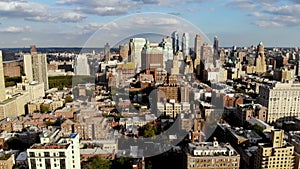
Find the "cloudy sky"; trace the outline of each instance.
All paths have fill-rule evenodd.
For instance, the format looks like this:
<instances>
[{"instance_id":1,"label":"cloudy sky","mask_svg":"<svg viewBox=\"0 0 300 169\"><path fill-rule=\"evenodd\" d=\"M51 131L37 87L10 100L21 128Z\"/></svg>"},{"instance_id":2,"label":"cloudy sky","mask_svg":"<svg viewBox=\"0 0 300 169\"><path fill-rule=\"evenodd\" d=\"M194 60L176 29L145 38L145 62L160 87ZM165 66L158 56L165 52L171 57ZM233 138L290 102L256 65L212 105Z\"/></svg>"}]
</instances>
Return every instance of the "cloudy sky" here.
<instances>
[{"instance_id":1,"label":"cloudy sky","mask_svg":"<svg viewBox=\"0 0 300 169\"><path fill-rule=\"evenodd\" d=\"M85 45L87 41L97 30L101 29L103 31L96 34L99 40L92 45L102 47L109 37L115 37L115 42L118 39L131 36L136 33L147 32L153 32L166 34L167 31L180 30L182 27L195 27L209 38L212 40L214 36L218 36L221 46L245 46L256 45L259 41L263 41L265 46L292 47L300 47L300 1L296 0L184 0L77 0L0 0L0 48L9 47L27 47L32 44L42 47L80 47ZM190 31L198 30L194 28L191 28ZM148 15L144 15L145 11Z\"/></svg>"}]
</instances>

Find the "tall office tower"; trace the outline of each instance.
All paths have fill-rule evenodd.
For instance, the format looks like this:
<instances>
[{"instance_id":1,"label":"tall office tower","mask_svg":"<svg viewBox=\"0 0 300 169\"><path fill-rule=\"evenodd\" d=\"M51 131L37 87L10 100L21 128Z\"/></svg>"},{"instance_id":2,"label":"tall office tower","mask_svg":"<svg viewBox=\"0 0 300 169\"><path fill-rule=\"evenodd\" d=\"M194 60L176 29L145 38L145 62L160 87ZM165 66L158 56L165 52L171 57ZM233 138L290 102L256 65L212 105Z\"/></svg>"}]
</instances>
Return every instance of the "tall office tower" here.
<instances>
[{"instance_id":1,"label":"tall office tower","mask_svg":"<svg viewBox=\"0 0 300 169\"><path fill-rule=\"evenodd\" d=\"M75 71L75 75L90 75L90 68L88 62L87 56L84 54L79 54L75 60L75 66L74 64Z\"/></svg>"},{"instance_id":2,"label":"tall office tower","mask_svg":"<svg viewBox=\"0 0 300 169\"><path fill-rule=\"evenodd\" d=\"M257 47L257 54L255 62L256 70L257 73L262 73L266 72L267 67L266 62L264 51L264 46L262 42L261 41Z\"/></svg>"},{"instance_id":3,"label":"tall office tower","mask_svg":"<svg viewBox=\"0 0 300 169\"><path fill-rule=\"evenodd\" d=\"M109 61L110 57L110 47L109 43L106 43L104 47L104 53L105 61Z\"/></svg>"},{"instance_id":4,"label":"tall office tower","mask_svg":"<svg viewBox=\"0 0 300 169\"><path fill-rule=\"evenodd\" d=\"M150 45L149 41L147 39L145 46L142 51L142 70L144 70L154 68L164 68L163 57L163 52L162 48L158 47L151 48Z\"/></svg>"},{"instance_id":5,"label":"tall office tower","mask_svg":"<svg viewBox=\"0 0 300 169\"><path fill-rule=\"evenodd\" d=\"M119 47L119 51L121 52L119 52L122 59L122 60L126 60L128 58L129 46L126 44L121 45Z\"/></svg>"},{"instance_id":6,"label":"tall office tower","mask_svg":"<svg viewBox=\"0 0 300 169\"><path fill-rule=\"evenodd\" d=\"M4 101L6 99L5 88L5 82L4 78L3 63L2 52L0 49L0 102Z\"/></svg>"},{"instance_id":7,"label":"tall office tower","mask_svg":"<svg viewBox=\"0 0 300 169\"><path fill-rule=\"evenodd\" d=\"M300 102L300 84L294 83L296 84L290 83L278 83L280 82L270 85L272 86L266 85L261 85L259 89L259 96L257 99L260 104L266 107L268 107L267 120L268 123L277 122L275 121L279 119L288 120L286 121L293 119L293 117L297 117L300 118L300 106L299 108Z\"/></svg>"},{"instance_id":8,"label":"tall office tower","mask_svg":"<svg viewBox=\"0 0 300 169\"><path fill-rule=\"evenodd\" d=\"M174 31L172 34L172 43L173 53L175 54L180 50L179 47L179 36L177 31Z\"/></svg>"},{"instance_id":9,"label":"tall office tower","mask_svg":"<svg viewBox=\"0 0 300 169\"><path fill-rule=\"evenodd\" d=\"M35 46L31 46L31 53L29 54L25 54L24 57L24 71L27 78L30 82L32 81L36 81L40 83L44 83L45 89L46 90L49 88L48 83L48 78L47 63L47 59L46 54L42 54L38 53Z\"/></svg>"},{"instance_id":10,"label":"tall office tower","mask_svg":"<svg viewBox=\"0 0 300 169\"><path fill-rule=\"evenodd\" d=\"M213 50L212 46L207 43L204 43L201 48L201 59L204 64L205 68L203 69L207 70L209 68L214 67L213 60Z\"/></svg>"},{"instance_id":11,"label":"tall office tower","mask_svg":"<svg viewBox=\"0 0 300 169\"><path fill-rule=\"evenodd\" d=\"M219 42L217 36L215 36L214 39L214 50L218 51L219 49Z\"/></svg>"},{"instance_id":12,"label":"tall office tower","mask_svg":"<svg viewBox=\"0 0 300 169\"><path fill-rule=\"evenodd\" d=\"M164 37L162 41L159 45L159 46L163 48L164 54L164 62L168 61L169 60L173 60L173 53L172 42L172 38L168 36L166 37Z\"/></svg>"},{"instance_id":13,"label":"tall office tower","mask_svg":"<svg viewBox=\"0 0 300 169\"><path fill-rule=\"evenodd\" d=\"M293 169L294 167L294 157L295 159L294 152L294 146L289 143L285 143L283 139L284 139L284 131L282 130L272 130L271 133L271 143L259 143L258 145L258 149L254 157L254 167L255 169L268 168L278 168Z\"/></svg>"},{"instance_id":14,"label":"tall office tower","mask_svg":"<svg viewBox=\"0 0 300 169\"><path fill-rule=\"evenodd\" d=\"M183 33L182 40L182 50L184 58L186 58L189 54L189 39L190 41L189 34L187 33Z\"/></svg>"},{"instance_id":15,"label":"tall office tower","mask_svg":"<svg viewBox=\"0 0 300 169\"><path fill-rule=\"evenodd\" d=\"M201 44L202 46L201 42L202 44L201 39L201 35L199 34L197 34L195 38L194 48L195 54L194 68L197 69L197 65L198 66L200 65L201 57Z\"/></svg>"},{"instance_id":16,"label":"tall office tower","mask_svg":"<svg viewBox=\"0 0 300 169\"><path fill-rule=\"evenodd\" d=\"M147 41L143 38L132 38L131 40L130 38L129 47L130 53L128 62L133 62L135 63L137 72L139 72L141 69L141 53L146 42Z\"/></svg>"},{"instance_id":17,"label":"tall office tower","mask_svg":"<svg viewBox=\"0 0 300 169\"><path fill-rule=\"evenodd\" d=\"M171 75L179 75L179 64L178 57L177 53L174 57L173 64L171 70Z\"/></svg>"},{"instance_id":18,"label":"tall office tower","mask_svg":"<svg viewBox=\"0 0 300 169\"><path fill-rule=\"evenodd\" d=\"M213 45L214 51L214 62L217 62L215 61L220 59L219 54L219 41L216 35L214 38L214 47Z\"/></svg>"},{"instance_id":19,"label":"tall office tower","mask_svg":"<svg viewBox=\"0 0 300 169\"><path fill-rule=\"evenodd\" d=\"M189 84L185 84L185 86L180 87L180 96L181 100L179 101L184 102L189 102L190 100L190 94L189 96L190 92L190 89L188 85Z\"/></svg>"}]
</instances>

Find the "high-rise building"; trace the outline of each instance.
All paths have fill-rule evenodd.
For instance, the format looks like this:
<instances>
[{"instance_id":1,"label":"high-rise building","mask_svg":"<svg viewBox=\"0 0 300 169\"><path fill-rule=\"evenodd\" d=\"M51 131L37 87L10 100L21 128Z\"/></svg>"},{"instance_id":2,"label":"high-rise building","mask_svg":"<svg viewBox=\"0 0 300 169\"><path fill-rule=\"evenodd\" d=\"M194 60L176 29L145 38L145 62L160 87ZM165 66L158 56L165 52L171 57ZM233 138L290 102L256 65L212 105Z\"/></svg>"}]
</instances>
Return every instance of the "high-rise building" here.
<instances>
[{"instance_id":1,"label":"high-rise building","mask_svg":"<svg viewBox=\"0 0 300 169\"><path fill-rule=\"evenodd\" d=\"M5 88L4 72L3 69L2 55L2 51L0 49L0 102L4 101L6 99Z\"/></svg>"},{"instance_id":2,"label":"high-rise building","mask_svg":"<svg viewBox=\"0 0 300 169\"><path fill-rule=\"evenodd\" d=\"M219 50L219 42L217 36L215 36L214 39L214 50L217 51Z\"/></svg>"},{"instance_id":3,"label":"high-rise building","mask_svg":"<svg viewBox=\"0 0 300 169\"><path fill-rule=\"evenodd\" d=\"M269 143L259 143L258 146L258 150L256 151L254 163L254 167L255 169L268 168L278 168L293 169L294 167L294 157L295 159L294 152L294 146L288 143L285 143L284 138L284 131L282 130L272 130L271 133L271 142Z\"/></svg>"},{"instance_id":4,"label":"high-rise building","mask_svg":"<svg viewBox=\"0 0 300 169\"><path fill-rule=\"evenodd\" d=\"M174 31L172 34L172 43L173 53L175 54L180 50L179 47L180 49L179 44L179 36L177 31Z\"/></svg>"},{"instance_id":5,"label":"high-rise building","mask_svg":"<svg viewBox=\"0 0 300 169\"><path fill-rule=\"evenodd\" d=\"M189 39L190 41L189 34L187 33L183 33L182 40L182 48L183 56L185 57L189 55Z\"/></svg>"},{"instance_id":6,"label":"high-rise building","mask_svg":"<svg viewBox=\"0 0 300 169\"><path fill-rule=\"evenodd\" d=\"M141 53L146 42L147 41L143 38L131 38L129 44L129 48L130 52L128 61L130 62L134 62L136 66L137 70L138 73L141 69Z\"/></svg>"},{"instance_id":7,"label":"high-rise building","mask_svg":"<svg viewBox=\"0 0 300 169\"><path fill-rule=\"evenodd\" d=\"M255 60L256 72L257 73L262 73L266 72L267 68L265 55L264 52L264 46L262 42L261 41L257 47L257 55Z\"/></svg>"},{"instance_id":8,"label":"high-rise building","mask_svg":"<svg viewBox=\"0 0 300 169\"><path fill-rule=\"evenodd\" d=\"M24 57L24 71L26 76L30 82L35 81L36 81L40 83L44 83L45 89L45 90L49 89L48 82L48 76L47 63L47 59L46 54L42 54L38 53L35 46L31 46L31 53L29 54L25 54Z\"/></svg>"},{"instance_id":9,"label":"high-rise building","mask_svg":"<svg viewBox=\"0 0 300 169\"><path fill-rule=\"evenodd\" d=\"M168 36L166 37L164 37L162 41L159 45L159 46L163 48L164 54L164 62L168 62L166 61L174 59L173 58L173 53L172 42L172 38Z\"/></svg>"},{"instance_id":10,"label":"high-rise building","mask_svg":"<svg viewBox=\"0 0 300 169\"><path fill-rule=\"evenodd\" d=\"M214 51L214 64L216 64L216 61L220 59L219 54L219 41L217 37L214 37L214 47L213 45Z\"/></svg>"},{"instance_id":11,"label":"high-rise building","mask_svg":"<svg viewBox=\"0 0 300 169\"><path fill-rule=\"evenodd\" d=\"M270 86L266 85L261 85L259 89L259 95L258 99L257 99L259 103L268 108L267 118L267 122L269 123L276 122L276 120L280 119L285 120L289 120L289 118L296 117L300 117L300 84L288 83L275 83Z\"/></svg>"},{"instance_id":12,"label":"high-rise building","mask_svg":"<svg viewBox=\"0 0 300 169\"><path fill-rule=\"evenodd\" d=\"M174 59L172 65L173 63L171 70L171 75L179 75L179 66L178 55L176 55L178 54L174 55Z\"/></svg>"},{"instance_id":13,"label":"high-rise building","mask_svg":"<svg viewBox=\"0 0 300 169\"><path fill-rule=\"evenodd\" d=\"M190 100L190 94L189 96L190 92L190 89L188 85L189 84L185 84L185 86L180 87L180 96L181 100L179 101L184 102L189 102Z\"/></svg>"},{"instance_id":14,"label":"high-rise building","mask_svg":"<svg viewBox=\"0 0 300 169\"><path fill-rule=\"evenodd\" d=\"M201 60L204 64L206 70L207 69L211 67L214 67L213 51L213 50L212 46L207 43L204 43L201 48Z\"/></svg>"},{"instance_id":15,"label":"high-rise building","mask_svg":"<svg viewBox=\"0 0 300 169\"><path fill-rule=\"evenodd\" d=\"M75 75L90 75L90 68L88 62L87 56L84 54L79 54L76 59L75 62L75 67L74 65L75 71Z\"/></svg>"},{"instance_id":16,"label":"high-rise building","mask_svg":"<svg viewBox=\"0 0 300 169\"><path fill-rule=\"evenodd\" d=\"M150 47L150 44L148 40L147 39L145 46L142 51L142 70L144 70L154 68L164 68L163 55L163 51L161 47L153 47L155 48Z\"/></svg>"},{"instance_id":17,"label":"high-rise building","mask_svg":"<svg viewBox=\"0 0 300 169\"><path fill-rule=\"evenodd\" d=\"M123 60L127 59L128 57L129 48L128 44L124 44L119 46L120 56L122 59Z\"/></svg>"},{"instance_id":18,"label":"high-rise building","mask_svg":"<svg viewBox=\"0 0 300 169\"><path fill-rule=\"evenodd\" d=\"M109 61L110 57L110 47L109 43L106 43L104 47L104 53L105 61Z\"/></svg>"},{"instance_id":19,"label":"high-rise building","mask_svg":"<svg viewBox=\"0 0 300 169\"><path fill-rule=\"evenodd\" d=\"M201 42L202 44L201 39L201 35L199 34L197 34L195 38L194 48L195 54L195 60L194 64L195 68L196 69L199 64L200 66L201 56L201 44L202 46Z\"/></svg>"}]
</instances>

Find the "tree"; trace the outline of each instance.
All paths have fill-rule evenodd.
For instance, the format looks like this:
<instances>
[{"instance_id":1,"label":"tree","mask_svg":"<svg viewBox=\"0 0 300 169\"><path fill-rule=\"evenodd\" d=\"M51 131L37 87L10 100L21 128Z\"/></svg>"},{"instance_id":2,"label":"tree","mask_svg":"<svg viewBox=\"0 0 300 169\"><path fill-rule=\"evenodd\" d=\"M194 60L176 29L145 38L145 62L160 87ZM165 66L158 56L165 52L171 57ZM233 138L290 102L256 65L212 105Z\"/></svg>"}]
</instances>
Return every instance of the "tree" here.
<instances>
[{"instance_id":1,"label":"tree","mask_svg":"<svg viewBox=\"0 0 300 169\"><path fill-rule=\"evenodd\" d=\"M125 157L121 156L119 159L115 160L113 164L112 169L132 169L132 163L130 158L129 157Z\"/></svg>"},{"instance_id":2,"label":"tree","mask_svg":"<svg viewBox=\"0 0 300 169\"><path fill-rule=\"evenodd\" d=\"M17 137L11 137L11 138L7 140L4 144L3 149L8 150L12 149L13 150L19 150L24 151L26 148L26 144Z\"/></svg>"},{"instance_id":3,"label":"tree","mask_svg":"<svg viewBox=\"0 0 300 169\"><path fill-rule=\"evenodd\" d=\"M143 132L143 137L147 137L145 138L149 137L153 137L156 136L156 128L152 125L149 123L145 126L144 134Z\"/></svg>"},{"instance_id":4,"label":"tree","mask_svg":"<svg viewBox=\"0 0 300 169\"><path fill-rule=\"evenodd\" d=\"M65 99L65 103L69 103L73 101L72 97L70 96L66 96Z\"/></svg>"},{"instance_id":5,"label":"tree","mask_svg":"<svg viewBox=\"0 0 300 169\"><path fill-rule=\"evenodd\" d=\"M87 167L89 169L110 169L110 168L112 164L113 163L109 160L102 158L104 157L96 156L98 157L94 157L90 159L88 164Z\"/></svg>"}]
</instances>

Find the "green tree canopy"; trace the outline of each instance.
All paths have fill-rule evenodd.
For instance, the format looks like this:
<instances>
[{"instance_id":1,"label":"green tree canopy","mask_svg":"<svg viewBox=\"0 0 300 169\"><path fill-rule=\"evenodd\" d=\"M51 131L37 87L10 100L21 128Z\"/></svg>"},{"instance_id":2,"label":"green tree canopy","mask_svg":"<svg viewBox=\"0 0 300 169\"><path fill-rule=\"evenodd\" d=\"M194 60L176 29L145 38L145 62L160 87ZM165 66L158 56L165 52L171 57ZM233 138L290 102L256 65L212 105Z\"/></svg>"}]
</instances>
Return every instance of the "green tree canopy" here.
<instances>
[{"instance_id":1,"label":"green tree canopy","mask_svg":"<svg viewBox=\"0 0 300 169\"><path fill-rule=\"evenodd\" d=\"M112 162L111 161L99 156L95 157L94 157L90 159L88 165L87 164L87 169L110 169L112 164Z\"/></svg>"}]
</instances>

